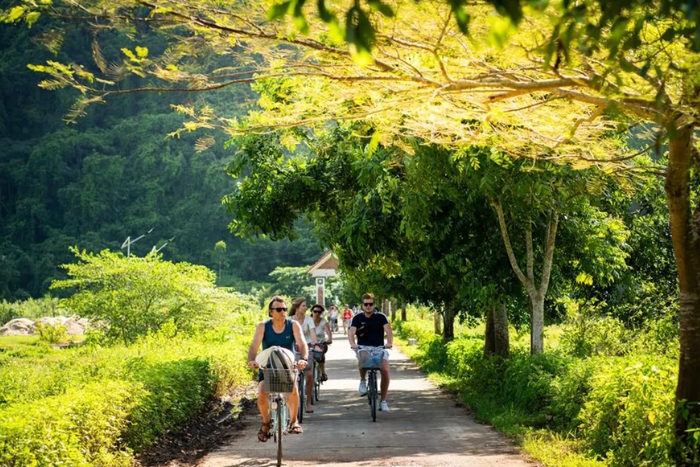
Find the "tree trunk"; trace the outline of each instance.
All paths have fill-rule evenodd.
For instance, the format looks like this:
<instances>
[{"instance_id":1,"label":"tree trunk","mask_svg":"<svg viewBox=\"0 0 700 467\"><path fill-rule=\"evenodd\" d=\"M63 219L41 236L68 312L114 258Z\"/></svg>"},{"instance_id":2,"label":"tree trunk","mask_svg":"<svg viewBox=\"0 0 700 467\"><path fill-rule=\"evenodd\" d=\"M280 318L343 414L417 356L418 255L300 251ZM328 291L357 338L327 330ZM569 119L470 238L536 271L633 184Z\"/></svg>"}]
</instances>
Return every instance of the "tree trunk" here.
<instances>
[{"instance_id":1,"label":"tree trunk","mask_svg":"<svg viewBox=\"0 0 700 467\"><path fill-rule=\"evenodd\" d=\"M456 313L453 305L446 305L444 308L444 322L442 338L443 343L451 342L454 338L454 324Z\"/></svg>"},{"instance_id":2,"label":"tree trunk","mask_svg":"<svg viewBox=\"0 0 700 467\"><path fill-rule=\"evenodd\" d=\"M401 320L405 322L406 320L407 322L406 305L405 301L402 301L401 306Z\"/></svg>"},{"instance_id":3,"label":"tree trunk","mask_svg":"<svg viewBox=\"0 0 700 467\"><path fill-rule=\"evenodd\" d=\"M694 217L691 213L689 178L693 154L692 137L692 128L687 126L676 130L674 139L669 142L669 163L667 168L665 189L668 200L673 247L678 271L680 298L680 352L678 382L676 392L676 406L690 412L688 418L683 416L683 410L676 410L675 427L679 448L675 454L676 465L683 466L697 465L697 446L693 447L693 436L687 432L690 418L700 419L700 337L700 267L700 205L696 203Z\"/></svg>"},{"instance_id":4,"label":"tree trunk","mask_svg":"<svg viewBox=\"0 0 700 467\"><path fill-rule=\"evenodd\" d=\"M495 312L494 308L490 308L487 312L486 317L485 339L484 346L484 357L488 357L496 353L495 335L494 328L494 316Z\"/></svg>"},{"instance_id":5,"label":"tree trunk","mask_svg":"<svg viewBox=\"0 0 700 467\"><path fill-rule=\"evenodd\" d=\"M536 292L532 294L529 294L531 310L531 354L535 355L543 352L543 340L544 318L544 297Z\"/></svg>"},{"instance_id":6,"label":"tree trunk","mask_svg":"<svg viewBox=\"0 0 700 467\"><path fill-rule=\"evenodd\" d=\"M441 319L441 315L438 310L435 310L433 314L434 328L434 333L437 335L441 335L442 333Z\"/></svg>"},{"instance_id":7,"label":"tree trunk","mask_svg":"<svg viewBox=\"0 0 700 467\"><path fill-rule=\"evenodd\" d=\"M396 319L396 302L395 300L391 300L390 302L391 314L391 320L393 323Z\"/></svg>"},{"instance_id":8,"label":"tree trunk","mask_svg":"<svg viewBox=\"0 0 700 467\"><path fill-rule=\"evenodd\" d=\"M541 276L539 288L536 284L534 269L534 250L530 220L525 230L526 250L526 274L521 270L510 240L502 206L498 200L493 200L492 205L496 211L504 244L509 261L513 270L529 297L531 308L531 354L543 353L544 302L549 284L559 219L559 212L552 212L552 216L547 225L544 242L544 251Z\"/></svg>"},{"instance_id":9,"label":"tree trunk","mask_svg":"<svg viewBox=\"0 0 700 467\"><path fill-rule=\"evenodd\" d=\"M505 304L501 302L496 302L487 314L486 333L485 340L484 353L485 357L493 355L497 355L503 358L509 358L509 345L508 322L507 314Z\"/></svg>"},{"instance_id":10,"label":"tree trunk","mask_svg":"<svg viewBox=\"0 0 700 467\"><path fill-rule=\"evenodd\" d=\"M509 358L510 355L509 350L509 339L508 318L505 303L501 301L495 307L493 311L494 329L495 354L503 358Z\"/></svg>"}]
</instances>

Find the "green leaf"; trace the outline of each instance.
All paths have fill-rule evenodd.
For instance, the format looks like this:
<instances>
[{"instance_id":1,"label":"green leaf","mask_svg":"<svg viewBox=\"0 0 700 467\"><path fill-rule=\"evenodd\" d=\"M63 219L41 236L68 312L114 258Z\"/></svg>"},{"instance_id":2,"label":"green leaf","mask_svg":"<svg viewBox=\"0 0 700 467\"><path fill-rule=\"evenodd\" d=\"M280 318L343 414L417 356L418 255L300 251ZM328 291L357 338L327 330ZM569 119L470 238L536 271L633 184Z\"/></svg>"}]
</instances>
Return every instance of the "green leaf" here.
<instances>
[{"instance_id":1,"label":"green leaf","mask_svg":"<svg viewBox=\"0 0 700 467\"><path fill-rule=\"evenodd\" d=\"M379 144L381 134L379 131L375 131L372 136L369 143L368 143L366 151L367 155L370 157L374 154Z\"/></svg>"},{"instance_id":2,"label":"green leaf","mask_svg":"<svg viewBox=\"0 0 700 467\"><path fill-rule=\"evenodd\" d=\"M139 58L146 58L148 55L149 51L147 47L136 46L135 49L136 53Z\"/></svg>"},{"instance_id":3,"label":"green leaf","mask_svg":"<svg viewBox=\"0 0 700 467\"><path fill-rule=\"evenodd\" d=\"M6 22L11 22L13 23L18 21L23 15L25 11L25 8L21 6L14 6L10 11L6 19Z\"/></svg>"},{"instance_id":4,"label":"green leaf","mask_svg":"<svg viewBox=\"0 0 700 467\"><path fill-rule=\"evenodd\" d=\"M463 35L468 35L469 23L471 18L464 8L464 6L455 1L451 1L454 15L458 26Z\"/></svg>"},{"instance_id":5,"label":"green leaf","mask_svg":"<svg viewBox=\"0 0 700 467\"><path fill-rule=\"evenodd\" d=\"M325 0L318 0L317 5L319 16L324 23L329 23L333 22L336 18L334 14L333 14L326 8L325 4Z\"/></svg>"},{"instance_id":6,"label":"green leaf","mask_svg":"<svg viewBox=\"0 0 700 467\"><path fill-rule=\"evenodd\" d=\"M268 11L267 17L269 21L277 20L283 18L288 12L292 1L284 1L286 2L279 3L272 6Z\"/></svg>"},{"instance_id":7,"label":"green leaf","mask_svg":"<svg viewBox=\"0 0 700 467\"><path fill-rule=\"evenodd\" d=\"M395 14L392 8L388 5L381 2L381 0L368 0L368 3L373 11L378 11L382 14L387 17L394 17Z\"/></svg>"},{"instance_id":8,"label":"green leaf","mask_svg":"<svg viewBox=\"0 0 700 467\"><path fill-rule=\"evenodd\" d=\"M25 20L28 26L29 27L30 27L40 18L41 14L40 12L31 12L26 15L26 16Z\"/></svg>"}]
</instances>

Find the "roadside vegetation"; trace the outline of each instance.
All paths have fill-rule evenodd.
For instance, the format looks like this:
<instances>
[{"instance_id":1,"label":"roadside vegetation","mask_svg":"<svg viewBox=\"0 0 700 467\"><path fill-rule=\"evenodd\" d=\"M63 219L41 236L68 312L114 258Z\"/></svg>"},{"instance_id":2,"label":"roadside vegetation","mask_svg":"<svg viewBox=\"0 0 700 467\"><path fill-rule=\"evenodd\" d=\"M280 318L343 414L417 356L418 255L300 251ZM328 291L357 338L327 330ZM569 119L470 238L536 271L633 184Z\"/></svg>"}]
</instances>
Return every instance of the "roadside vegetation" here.
<instances>
[{"instance_id":1,"label":"roadside vegetation","mask_svg":"<svg viewBox=\"0 0 700 467\"><path fill-rule=\"evenodd\" d=\"M409 307L408 321L399 321L395 326L403 342L402 348L440 386L453 393L473 411L477 419L488 423L516 440L527 454L551 467L626 466L673 466L672 454L674 443L672 423L675 386L677 381L677 326L670 321L661 319L650 322L636 329L629 329L618 319L589 315L585 320L546 327L547 345L544 353L532 356L529 351L529 333L510 327L511 355L508 360L497 356L484 357L484 326L457 325L455 339L444 345L440 336L435 335L433 319L419 319L415 308ZM416 339L417 346L406 346L408 338Z\"/></svg>"},{"instance_id":2,"label":"roadside vegetation","mask_svg":"<svg viewBox=\"0 0 700 467\"><path fill-rule=\"evenodd\" d=\"M78 303L85 316L95 316L97 325L88 332L82 345L65 349L52 349L47 335L0 337L0 465L17 467L66 465L83 466L131 466L135 454L144 451L167 432L176 432L218 398L242 396L251 381L251 372L246 369L244 357L254 325L261 317L261 308L248 297L216 289L206 270L185 264L175 265L155 256L147 258L125 257L105 252L99 255L81 255L81 260L70 267L69 276L75 290L65 305L69 311ZM128 281L139 299L150 303L154 314L143 313L135 297L125 292L130 288L122 283L113 303L120 305L109 312L104 298L112 296L110 288L115 278ZM134 313L131 328L121 322L127 311ZM198 306L194 313L186 314L187 304ZM118 300L132 299L130 304ZM121 332L113 332L118 325Z\"/></svg>"}]
</instances>

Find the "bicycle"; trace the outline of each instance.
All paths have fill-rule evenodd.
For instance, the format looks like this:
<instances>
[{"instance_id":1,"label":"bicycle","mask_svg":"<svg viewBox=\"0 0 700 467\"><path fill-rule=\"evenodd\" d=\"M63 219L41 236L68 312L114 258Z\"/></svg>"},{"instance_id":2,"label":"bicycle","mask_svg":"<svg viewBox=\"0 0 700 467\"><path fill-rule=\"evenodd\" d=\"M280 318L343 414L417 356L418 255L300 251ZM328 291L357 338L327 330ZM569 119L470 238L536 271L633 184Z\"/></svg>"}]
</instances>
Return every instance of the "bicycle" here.
<instances>
[{"instance_id":1,"label":"bicycle","mask_svg":"<svg viewBox=\"0 0 700 467\"><path fill-rule=\"evenodd\" d=\"M312 366L313 384L312 398L311 400L312 404L319 401L320 388L323 383L322 373L320 364L323 359L324 355L323 351L316 350L312 350L313 358ZM319 342L320 347L330 345L325 342Z\"/></svg>"},{"instance_id":2,"label":"bicycle","mask_svg":"<svg viewBox=\"0 0 700 467\"><path fill-rule=\"evenodd\" d=\"M283 455L282 438L284 434L287 434L289 425L289 414L286 399L286 395L293 392L294 382L294 378L289 379L289 374L286 370L282 370L267 368L263 368L264 380L266 388L269 393L269 410L271 426L270 429L274 441L277 445L277 467L281 467L282 455ZM299 372L295 370L295 378Z\"/></svg>"},{"instance_id":3,"label":"bicycle","mask_svg":"<svg viewBox=\"0 0 700 467\"><path fill-rule=\"evenodd\" d=\"M376 423L376 415L379 396L377 378L377 374L380 369L380 365L384 355L385 347L369 347L367 348L358 348L356 351L361 368L367 369L367 394L371 415L372 421Z\"/></svg>"},{"instance_id":4,"label":"bicycle","mask_svg":"<svg viewBox=\"0 0 700 467\"><path fill-rule=\"evenodd\" d=\"M298 388L299 396L299 402L297 418L299 423L301 424L303 420L303 416L305 408L306 386L306 376L305 372L308 371L308 366L302 370L297 372L297 379L296 383Z\"/></svg>"}]
</instances>

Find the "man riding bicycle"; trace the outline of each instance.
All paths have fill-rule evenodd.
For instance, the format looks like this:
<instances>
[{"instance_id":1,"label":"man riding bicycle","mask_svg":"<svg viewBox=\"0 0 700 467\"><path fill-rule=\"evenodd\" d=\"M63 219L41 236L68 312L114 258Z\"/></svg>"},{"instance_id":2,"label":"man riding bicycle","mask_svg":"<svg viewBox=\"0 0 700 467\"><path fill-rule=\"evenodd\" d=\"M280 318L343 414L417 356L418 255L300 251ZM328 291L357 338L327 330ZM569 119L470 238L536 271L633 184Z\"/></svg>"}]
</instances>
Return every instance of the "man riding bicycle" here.
<instances>
[{"instance_id":1,"label":"man riding bicycle","mask_svg":"<svg viewBox=\"0 0 700 467\"><path fill-rule=\"evenodd\" d=\"M348 334L348 340L352 349L371 347L382 347L386 349L392 348L393 335L390 323L385 315L375 309L374 294L367 293L362 296L362 304L363 312L355 315L351 322ZM386 401L390 379L389 356L386 350L380 364L381 383L380 390L380 410L388 413L389 407ZM367 370L358 366L361 378L359 392L362 397L367 394L366 374ZM383 340L386 332L386 344Z\"/></svg>"},{"instance_id":2,"label":"man riding bicycle","mask_svg":"<svg viewBox=\"0 0 700 467\"><path fill-rule=\"evenodd\" d=\"M297 343L301 357L294 365L296 369L306 368L308 355L308 348L300 325L290 318L286 317L287 308L283 297L275 296L268 305L268 313L271 319L258 324L248 354L248 365L251 369L260 367L255 358L261 343L264 350L271 347L276 346L293 351L295 342ZM258 387L258 405L262 418L262 425L258 433L258 440L265 443L273 433L270 433L271 423L269 412L269 394L263 380L263 373L260 369L260 381ZM303 430L297 419L299 396L297 388L294 384L294 390L287 398L290 416L289 433L294 434L301 434Z\"/></svg>"}]
</instances>

